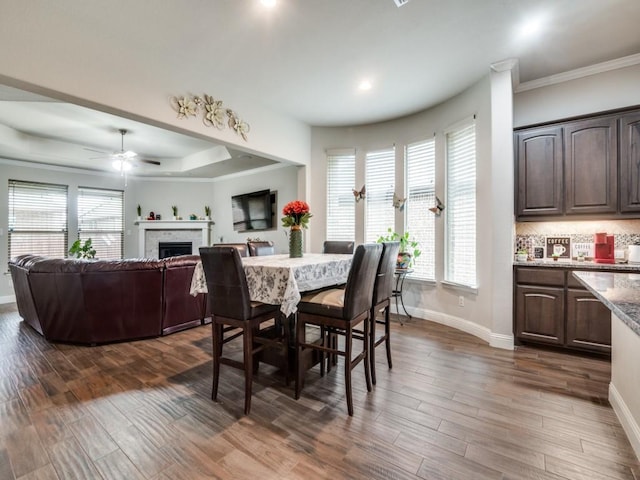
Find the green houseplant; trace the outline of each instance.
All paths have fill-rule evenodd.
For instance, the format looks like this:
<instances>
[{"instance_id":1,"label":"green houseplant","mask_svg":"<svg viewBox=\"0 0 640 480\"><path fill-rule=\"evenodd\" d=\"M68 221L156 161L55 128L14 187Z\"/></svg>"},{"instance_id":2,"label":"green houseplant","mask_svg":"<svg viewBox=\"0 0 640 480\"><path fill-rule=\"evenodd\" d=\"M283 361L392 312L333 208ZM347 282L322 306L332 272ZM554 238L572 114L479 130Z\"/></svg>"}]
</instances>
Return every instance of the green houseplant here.
<instances>
[{"instance_id":1,"label":"green houseplant","mask_svg":"<svg viewBox=\"0 0 640 480\"><path fill-rule=\"evenodd\" d=\"M137 207L137 217L138 221L142 220L142 208L140 204L138 204Z\"/></svg>"},{"instance_id":2,"label":"green houseplant","mask_svg":"<svg viewBox=\"0 0 640 480\"><path fill-rule=\"evenodd\" d=\"M387 231L387 235L381 235L377 240L378 243L399 241L400 245L397 263L397 268L402 269L406 269L410 267L414 264L415 259L421 255L421 250L418 248L419 244L415 239L411 237L408 231L403 234L396 233L391 227Z\"/></svg>"},{"instance_id":3,"label":"green houseplant","mask_svg":"<svg viewBox=\"0 0 640 480\"><path fill-rule=\"evenodd\" d=\"M171 207L174 221L178 219L178 207L174 205L172 206Z\"/></svg>"},{"instance_id":4,"label":"green houseplant","mask_svg":"<svg viewBox=\"0 0 640 480\"><path fill-rule=\"evenodd\" d=\"M204 208L205 215L205 219L210 219L211 215L211 208L207 205L205 205Z\"/></svg>"},{"instance_id":5,"label":"green houseplant","mask_svg":"<svg viewBox=\"0 0 640 480\"><path fill-rule=\"evenodd\" d=\"M92 246L92 241L89 237L83 244L79 238L73 243L71 248L69 249L69 253L77 258L88 259L95 259L96 250Z\"/></svg>"}]
</instances>

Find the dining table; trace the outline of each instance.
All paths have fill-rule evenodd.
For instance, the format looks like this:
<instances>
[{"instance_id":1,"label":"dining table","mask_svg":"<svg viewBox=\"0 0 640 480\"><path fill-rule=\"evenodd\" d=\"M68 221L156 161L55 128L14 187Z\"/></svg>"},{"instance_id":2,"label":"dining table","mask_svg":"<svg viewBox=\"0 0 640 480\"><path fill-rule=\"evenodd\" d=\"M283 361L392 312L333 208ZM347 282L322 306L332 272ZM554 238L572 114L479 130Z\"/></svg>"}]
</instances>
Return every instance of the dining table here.
<instances>
[{"instance_id":1,"label":"dining table","mask_svg":"<svg viewBox=\"0 0 640 480\"><path fill-rule=\"evenodd\" d=\"M335 254L305 253L302 257L292 258L287 254L282 254L246 257L241 258L247 281L250 299L268 304L279 305L282 312L286 317L296 313L298 304L304 292L339 285L346 283L351 265L353 254ZM202 263L198 262L195 268L190 288L191 295L195 296L201 293L207 293L207 284Z\"/></svg>"}]
</instances>

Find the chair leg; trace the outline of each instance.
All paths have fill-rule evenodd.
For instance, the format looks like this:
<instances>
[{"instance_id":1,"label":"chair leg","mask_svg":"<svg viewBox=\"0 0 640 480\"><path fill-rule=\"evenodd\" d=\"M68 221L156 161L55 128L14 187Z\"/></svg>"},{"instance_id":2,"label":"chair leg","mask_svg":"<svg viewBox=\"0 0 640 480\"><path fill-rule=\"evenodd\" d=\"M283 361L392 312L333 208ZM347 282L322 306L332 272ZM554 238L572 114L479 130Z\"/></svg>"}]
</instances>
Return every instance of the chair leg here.
<instances>
[{"instance_id":1,"label":"chair leg","mask_svg":"<svg viewBox=\"0 0 640 480\"><path fill-rule=\"evenodd\" d=\"M211 397L213 401L217 399L220 366L220 360L222 349L222 326L216 323L214 318L212 322L213 354L213 378L212 393Z\"/></svg>"},{"instance_id":2,"label":"chair leg","mask_svg":"<svg viewBox=\"0 0 640 480\"><path fill-rule=\"evenodd\" d=\"M253 365L253 327L248 326L243 329L243 359L245 374L245 404L244 411L245 415L249 415L251 407L252 387Z\"/></svg>"},{"instance_id":3,"label":"chair leg","mask_svg":"<svg viewBox=\"0 0 640 480\"><path fill-rule=\"evenodd\" d=\"M302 386L304 368L303 370L302 348L301 344L305 342L305 323L301 319L299 315L296 324L296 354L295 359L296 367L295 390L295 400L299 399Z\"/></svg>"},{"instance_id":4,"label":"chair leg","mask_svg":"<svg viewBox=\"0 0 640 480\"><path fill-rule=\"evenodd\" d=\"M345 383L347 404L348 412L349 416L353 416L352 384L351 373L353 367L351 358L352 356L352 335L351 324L346 328L345 335L345 368Z\"/></svg>"},{"instance_id":5,"label":"chair leg","mask_svg":"<svg viewBox=\"0 0 640 480\"><path fill-rule=\"evenodd\" d=\"M320 326L321 345L325 348L329 346L328 341L329 338L327 334L326 327L324 326ZM320 355L320 376L323 377L325 372L325 357L329 358L328 357L323 350ZM331 365L327 364L327 373L331 372L330 371L330 366Z\"/></svg>"},{"instance_id":6,"label":"chair leg","mask_svg":"<svg viewBox=\"0 0 640 480\"><path fill-rule=\"evenodd\" d=\"M370 326L370 319L366 318L363 323L364 325L363 351L364 355L363 361L364 365L365 375L367 389L368 393L372 391L371 375L369 354L370 352L370 342L368 341L371 337Z\"/></svg>"},{"instance_id":7,"label":"chair leg","mask_svg":"<svg viewBox=\"0 0 640 480\"><path fill-rule=\"evenodd\" d=\"M385 307L385 337L386 335L385 342L388 366L390 370L392 367L391 347L390 336L390 304Z\"/></svg>"},{"instance_id":8,"label":"chair leg","mask_svg":"<svg viewBox=\"0 0 640 480\"><path fill-rule=\"evenodd\" d=\"M371 377L371 381L374 386L376 383L375 354L376 328L376 311L373 307L370 312L370 317L369 321L370 329L369 335L367 339L369 344L369 358Z\"/></svg>"}]
</instances>

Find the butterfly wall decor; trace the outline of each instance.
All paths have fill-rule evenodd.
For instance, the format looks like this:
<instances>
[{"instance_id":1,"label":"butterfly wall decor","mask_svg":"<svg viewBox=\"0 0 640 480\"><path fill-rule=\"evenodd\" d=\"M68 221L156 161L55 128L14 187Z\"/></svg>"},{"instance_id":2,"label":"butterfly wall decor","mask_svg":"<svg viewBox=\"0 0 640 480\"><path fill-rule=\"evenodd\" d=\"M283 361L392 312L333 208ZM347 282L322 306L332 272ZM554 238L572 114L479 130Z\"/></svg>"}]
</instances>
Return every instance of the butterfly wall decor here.
<instances>
[{"instance_id":1,"label":"butterfly wall decor","mask_svg":"<svg viewBox=\"0 0 640 480\"><path fill-rule=\"evenodd\" d=\"M405 205L407 198L403 198L399 197L394 191L393 198L393 207L402 211L404 210Z\"/></svg>"},{"instance_id":2,"label":"butterfly wall decor","mask_svg":"<svg viewBox=\"0 0 640 480\"><path fill-rule=\"evenodd\" d=\"M428 209L436 215L436 216L440 216L445 207L441 201L436 195L436 202L437 202L435 207L430 208Z\"/></svg>"},{"instance_id":3,"label":"butterfly wall decor","mask_svg":"<svg viewBox=\"0 0 640 480\"><path fill-rule=\"evenodd\" d=\"M353 192L356 202L358 202L362 199L366 199L365 198L366 189L364 185L363 186L359 191L355 189L353 189Z\"/></svg>"}]
</instances>

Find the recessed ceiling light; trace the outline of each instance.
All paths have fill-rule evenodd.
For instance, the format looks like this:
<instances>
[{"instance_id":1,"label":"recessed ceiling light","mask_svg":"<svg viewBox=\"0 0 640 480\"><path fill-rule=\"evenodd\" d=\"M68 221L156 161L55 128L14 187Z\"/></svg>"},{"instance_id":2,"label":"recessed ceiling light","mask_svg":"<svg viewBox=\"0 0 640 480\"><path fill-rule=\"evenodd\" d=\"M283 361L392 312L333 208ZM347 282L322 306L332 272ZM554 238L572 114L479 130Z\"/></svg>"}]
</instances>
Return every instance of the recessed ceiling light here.
<instances>
[{"instance_id":1,"label":"recessed ceiling light","mask_svg":"<svg viewBox=\"0 0 640 480\"><path fill-rule=\"evenodd\" d=\"M361 81L358 87L359 90L364 91L370 90L372 88L372 84L370 80L369 80L366 79Z\"/></svg>"},{"instance_id":2,"label":"recessed ceiling light","mask_svg":"<svg viewBox=\"0 0 640 480\"><path fill-rule=\"evenodd\" d=\"M265 6L271 8L275 6L276 4L276 0L261 0L261 3Z\"/></svg>"},{"instance_id":3,"label":"recessed ceiling light","mask_svg":"<svg viewBox=\"0 0 640 480\"><path fill-rule=\"evenodd\" d=\"M532 37L539 34L542 30L545 22L543 17L539 16L538 17L532 18L528 20L521 25L519 29L519 33L521 37Z\"/></svg>"}]
</instances>

